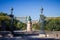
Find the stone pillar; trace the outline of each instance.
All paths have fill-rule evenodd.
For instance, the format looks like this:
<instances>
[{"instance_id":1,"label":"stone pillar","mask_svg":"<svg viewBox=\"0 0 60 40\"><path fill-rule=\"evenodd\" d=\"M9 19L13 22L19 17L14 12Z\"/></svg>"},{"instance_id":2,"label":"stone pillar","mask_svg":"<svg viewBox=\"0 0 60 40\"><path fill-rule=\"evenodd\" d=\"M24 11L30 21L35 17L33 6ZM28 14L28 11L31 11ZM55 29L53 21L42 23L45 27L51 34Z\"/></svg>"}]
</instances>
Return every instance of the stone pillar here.
<instances>
[{"instance_id":1,"label":"stone pillar","mask_svg":"<svg viewBox=\"0 0 60 40\"><path fill-rule=\"evenodd\" d=\"M32 31L32 26L31 17L30 16L26 19L28 19L27 22L27 31Z\"/></svg>"}]
</instances>

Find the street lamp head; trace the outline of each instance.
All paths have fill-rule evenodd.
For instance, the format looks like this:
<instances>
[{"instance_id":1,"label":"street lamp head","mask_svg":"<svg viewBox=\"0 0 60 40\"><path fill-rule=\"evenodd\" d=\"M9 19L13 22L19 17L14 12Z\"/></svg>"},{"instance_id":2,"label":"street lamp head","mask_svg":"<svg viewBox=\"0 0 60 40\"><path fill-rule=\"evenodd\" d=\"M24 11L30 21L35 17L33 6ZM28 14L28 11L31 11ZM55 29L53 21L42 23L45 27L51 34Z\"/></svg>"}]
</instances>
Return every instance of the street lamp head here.
<instances>
[{"instance_id":1,"label":"street lamp head","mask_svg":"<svg viewBox=\"0 0 60 40\"><path fill-rule=\"evenodd\" d=\"M9 9L11 10L11 14L9 15L12 19L14 17L13 12L13 8Z\"/></svg>"},{"instance_id":2,"label":"street lamp head","mask_svg":"<svg viewBox=\"0 0 60 40\"><path fill-rule=\"evenodd\" d=\"M11 11L13 11L13 8L11 8Z\"/></svg>"},{"instance_id":3,"label":"street lamp head","mask_svg":"<svg viewBox=\"0 0 60 40\"><path fill-rule=\"evenodd\" d=\"M43 6L41 9L41 14L43 14Z\"/></svg>"},{"instance_id":4,"label":"street lamp head","mask_svg":"<svg viewBox=\"0 0 60 40\"><path fill-rule=\"evenodd\" d=\"M13 8L11 8L11 14L13 14Z\"/></svg>"}]
</instances>

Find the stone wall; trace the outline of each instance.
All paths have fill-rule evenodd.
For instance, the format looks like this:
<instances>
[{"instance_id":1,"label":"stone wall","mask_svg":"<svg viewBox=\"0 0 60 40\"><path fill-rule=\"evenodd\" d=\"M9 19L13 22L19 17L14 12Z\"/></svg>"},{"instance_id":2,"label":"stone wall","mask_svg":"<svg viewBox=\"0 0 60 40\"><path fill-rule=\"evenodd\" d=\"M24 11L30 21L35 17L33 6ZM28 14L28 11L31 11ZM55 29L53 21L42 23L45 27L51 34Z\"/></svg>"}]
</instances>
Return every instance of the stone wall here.
<instances>
[{"instance_id":1,"label":"stone wall","mask_svg":"<svg viewBox=\"0 0 60 40\"><path fill-rule=\"evenodd\" d=\"M46 34L49 36L47 37L54 38L60 38L60 31L46 31Z\"/></svg>"}]
</instances>

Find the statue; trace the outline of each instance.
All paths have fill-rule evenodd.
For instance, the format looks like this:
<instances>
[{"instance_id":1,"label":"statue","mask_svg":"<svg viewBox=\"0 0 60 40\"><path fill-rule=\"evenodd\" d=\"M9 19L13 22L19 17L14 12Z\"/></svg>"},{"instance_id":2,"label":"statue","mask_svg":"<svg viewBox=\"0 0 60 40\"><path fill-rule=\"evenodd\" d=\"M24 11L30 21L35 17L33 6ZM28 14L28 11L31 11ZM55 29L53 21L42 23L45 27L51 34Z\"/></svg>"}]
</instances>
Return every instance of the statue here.
<instances>
[{"instance_id":1,"label":"statue","mask_svg":"<svg viewBox=\"0 0 60 40\"><path fill-rule=\"evenodd\" d=\"M32 31L32 25L31 18L32 17L28 16L27 21L27 31Z\"/></svg>"}]
</instances>

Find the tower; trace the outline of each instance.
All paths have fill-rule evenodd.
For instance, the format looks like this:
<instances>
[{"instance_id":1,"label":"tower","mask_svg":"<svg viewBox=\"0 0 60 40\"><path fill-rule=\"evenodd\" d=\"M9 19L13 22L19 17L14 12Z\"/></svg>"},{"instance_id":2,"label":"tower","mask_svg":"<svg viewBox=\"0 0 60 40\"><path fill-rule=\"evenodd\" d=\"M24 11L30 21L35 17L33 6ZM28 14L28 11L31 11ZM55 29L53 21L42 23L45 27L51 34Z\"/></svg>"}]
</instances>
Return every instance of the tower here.
<instances>
[{"instance_id":1,"label":"tower","mask_svg":"<svg viewBox=\"0 0 60 40\"><path fill-rule=\"evenodd\" d=\"M28 16L27 21L27 31L32 31L32 25L31 18L32 17Z\"/></svg>"}]
</instances>

